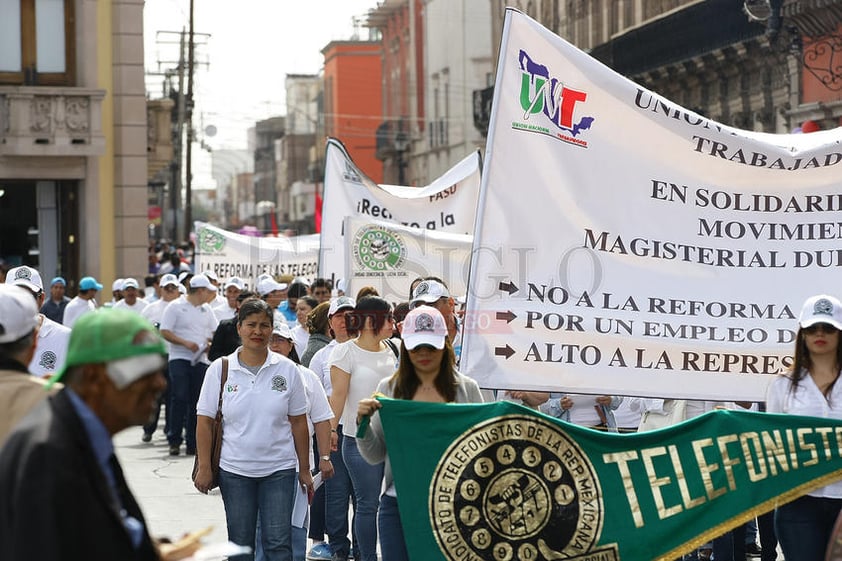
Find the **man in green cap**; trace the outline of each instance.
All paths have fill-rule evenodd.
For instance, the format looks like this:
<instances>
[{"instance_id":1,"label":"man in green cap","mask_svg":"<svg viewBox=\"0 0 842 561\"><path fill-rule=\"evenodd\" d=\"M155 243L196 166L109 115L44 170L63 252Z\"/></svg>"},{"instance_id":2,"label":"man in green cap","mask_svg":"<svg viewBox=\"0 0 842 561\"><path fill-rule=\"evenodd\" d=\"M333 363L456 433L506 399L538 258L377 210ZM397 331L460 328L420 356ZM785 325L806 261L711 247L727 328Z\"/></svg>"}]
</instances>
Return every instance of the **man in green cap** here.
<instances>
[{"instance_id":1,"label":"man in green cap","mask_svg":"<svg viewBox=\"0 0 842 561\"><path fill-rule=\"evenodd\" d=\"M81 559L91 560L156 561L161 558L157 547L150 538L142 513L127 485L114 453L112 436L128 427L143 424L148 420L166 383L163 373L166 349L163 341L148 321L128 310L103 309L80 316L71 333L65 366L50 382L62 381L65 387L37 405L10 434L0 454L0 559L7 561L37 560L42 561Z\"/></svg>"}]
</instances>

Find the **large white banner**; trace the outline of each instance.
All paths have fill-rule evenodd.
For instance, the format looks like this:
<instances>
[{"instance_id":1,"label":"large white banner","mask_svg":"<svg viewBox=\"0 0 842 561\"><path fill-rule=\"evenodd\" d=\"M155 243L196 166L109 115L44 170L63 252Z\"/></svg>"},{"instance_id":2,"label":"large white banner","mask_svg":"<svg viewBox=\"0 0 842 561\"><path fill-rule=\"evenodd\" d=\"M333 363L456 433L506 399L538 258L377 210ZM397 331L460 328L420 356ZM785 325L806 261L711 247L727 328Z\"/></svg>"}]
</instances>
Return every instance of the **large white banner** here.
<instances>
[{"instance_id":1,"label":"large white banner","mask_svg":"<svg viewBox=\"0 0 842 561\"><path fill-rule=\"evenodd\" d=\"M490 328L466 330L460 367L487 388L558 389L589 393L727 400L763 401L767 382L790 367L800 306L811 294L842 294L842 164L842 135L838 130L807 135L768 135L738 130L710 121L621 77L517 11L507 10L483 178L468 303L469 313L497 319Z\"/></svg>"},{"instance_id":2,"label":"large white banner","mask_svg":"<svg viewBox=\"0 0 842 561\"><path fill-rule=\"evenodd\" d=\"M346 215L392 222L412 227L471 236L475 226L476 209L480 183L481 158L478 151L465 158L429 185L422 187L379 185L363 174L353 162L341 142L332 138L327 141L321 232L321 247L318 272L324 277L339 276L346 270L345 241L343 237L343 221Z\"/></svg>"},{"instance_id":3,"label":"large white banner","mask_svg":"<svg viewBox=\"0 0 842 561\"><path fill-rule=\"evenodd\" d=\"M293 237L258 237L246 236L227 231L207 223L195 221L195 229L197 236L196 261L194 269L198 272L212 269L222 281L232 276L241 277L252 290L256 285L256 279L260 274L268 272L273 275L291 275L310 282L316 277L319 246L319 238L317 234Z\"/></svg>"},{"instance_id":4,"label":"large white banner","mask_svg":"<svg viewBox=\"0 0 842 561\"><path fill-rule=\"evenodd\" d=\"M349 282L348 294L353 295L364 286L373 286L381 296L394 303L407 302L410 298L409 289L413 280L419 277L435 276L445 281L452 295L456 297L465 295L471 256L472 236L454 234L405 226L389 222L367 220L357 217L346 217L344 227L346 244L347 268L344 276Z\"/></svg>"}]
</instances>

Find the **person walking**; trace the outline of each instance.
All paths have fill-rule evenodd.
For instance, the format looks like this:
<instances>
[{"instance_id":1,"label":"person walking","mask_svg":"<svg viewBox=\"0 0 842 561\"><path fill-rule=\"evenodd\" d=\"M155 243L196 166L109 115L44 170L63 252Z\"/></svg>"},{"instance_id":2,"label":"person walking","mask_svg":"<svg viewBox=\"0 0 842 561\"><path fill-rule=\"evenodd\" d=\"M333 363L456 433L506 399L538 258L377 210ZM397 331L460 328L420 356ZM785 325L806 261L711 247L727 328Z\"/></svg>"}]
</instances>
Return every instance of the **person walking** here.
<instances>
[{"instance_id":1,"label":"person walking","mask_svg":"<svg viewBox=\"0 0 842 561\"><path fill-rule=\"evenodd\" d=\"M96 304L94 300L98 292L102 290L103 286L94 277L86 276L79 280L79 289L77 295L66 305L63 320L63 325L71 329L73 325L80 316L88 312L96 309Z\"/></svg>"},{"instance_id":2,"label":"person walking","mask_svg":"<svg viewBox=\"0 0 842 561\"><path fill-rule=\"evenodd\" d=\"M397 356L389 345L383 341L391 337L393 329L393 318L390 304L380 297L370 296L358 301L354 311L346 316L351 328L360 333L357 337L335 347L330 357L332 393L330 401L334 414L331 430L337 430L340 423L343 428L343 444L342 455L353 485L356 501L354 517L354 530L360 550L354 557L359 561L377 561L377 514L384 467L382 463L371 465L362 458L358 449L355 436L357 404L362 399L370 396L381 379L393 373L397 368Z\"/></svg>"},{"instance_id":3,"label":"person walking","mask_svg":"<svg viewBox=\"0 0 842 561\"><path fill-rule=\"evenodd\" d=\"M49 319L44 314L38 313L38 320L39 326L35 352L28 366L28 371L36 376L49 378L59 371L63 365L67 351L70 333L70 329ZM40 273L36 269L26 266L20 266L10 270L6 278L6 283L15 285L26 291L35 301L38 308L42 307L45 297Z\"/></svg>"},{"instance_id":4,"label":"person walking","mask_svg":"<svg viewBox=\"0 0 842 561\"><path fill-rule=\"evenodd\" d=\"M173 408L170 419L170 431L167 436L169 444L169 454L173 456L179 455L182 442L186 442L186 453L193 456L196 452L196 405L209 361L207 355L207 350L218 324L215 316L207 301L213 292L210 288L210 283L206 276L200 274L192 277L189 281L190 287L185 298L173 301L167 307L161 320L160 331L165 340L170 343L169 362L169 371L171 382L169 405Z\"/></svg>"},{"instance_id":5,"label":"person walking","mask_svg":"<svg viewBox=\"0 0 842 561\"><path fill-rule=\"evenodd\" d=\"M308 405L304 386L296 364L269 349L274 313L264 300L253 299L243 302L239 312L238 330L243 344L233 353L214 362L208 370L197 404L198 472L194 481L196 489L207 494L211 481L211 430L219 401L223 370L227 370L227 379L222 396L223 430L219 477L219 485L225 509L229 541L254 548L259 517L263 555L267 561L292 561L292 513L297 481L311 494L313 489L313 479L310 470L309 438L306 414ZM253 561L252 553L231 557L231 561Z\"/></svg>"},{"instance_id":6,"label":"person walking","mask_svg":"<svg viewBox=\"0 0 842 561\"><path fill-rule=\"evenodd\" d=\"M67 304L70 300L66 295L66 282L63 277L59 276L52 279L50 286L50 295L41 308L40 312L51 320L59 324L63 323L64 310Z\"/></svg>"},{"instance_id":7,"label":"person walking","mask_svg":"<svg viewBox=\"0 0 842 561\"><path fill-rule=\"evenodd\" d=\"M842 327L842 303L837 298L826 295L815 295L806 300L799 316L792 367L789 372L778 376L769 387L766 404L767 412L842 419L842 384L837 383L842 367L842 345L839 340ZM837 481L778 507L775 512L774 528L786 561L812 561L824 559L827 546L842 506L842 481Z\"/></svg>"},{"instance_id":8,"label":"person walking","mask_svg":"<svg viewBox=\"0 0 842 561\"><path fill-rule=\"evenodd\" d=\"M450 403L482 403L483 399L476 382L458 372L455 367L455 356L449 340L445 319L436 308L423 305L410 311L404 319L399 367L395 373L378 384L376 392L392 398L427 402ZM357 438L357 446L362 457L372 465L379 465L385 461L383 493L380 498L380 506L378 516L378 529L382 559L389 561L409 561L404 535L397 504L397 497L382 426L379 415L372 417L370 426L363 438ZM382 405L376 398L365 398L360 401L357 408L356 426L360 424L363 417L371 417Z\"/></svg>"},{"instance_id":9,"label":"person walking","mask_svg":"<svg viewBox=\"0 0 842 561\"><path fill-rule=\"evenodd\" d=\"M4 411L0 419L0 447L16 424L37 404L49 395L45 388L45 381L30 375L27 367L35 352L38 329L38 316L37 307L34 300L20 288L7 284L0 284L0 410Z\"/></svg>"},{"instance_id":10,"label":"person walking","mask_svg":"<svg viewBox=\"0 0 842 561\"><path fill-rule=\"evenodd\" d=\"M72 333L65 367L51 380L64 382L63 388L37 405L10 434L0 454L0 559L7 561L114 561L156 561L182 558L187 555L171 556L163 553L151 538L143 515L125 480L121 466L114 453L113 436L126 428L145 423L166 383L163 374L165 347L153 326L137 314L124 310L107 309L86 314L79 319Z\"/></svg>"}]
</instances>

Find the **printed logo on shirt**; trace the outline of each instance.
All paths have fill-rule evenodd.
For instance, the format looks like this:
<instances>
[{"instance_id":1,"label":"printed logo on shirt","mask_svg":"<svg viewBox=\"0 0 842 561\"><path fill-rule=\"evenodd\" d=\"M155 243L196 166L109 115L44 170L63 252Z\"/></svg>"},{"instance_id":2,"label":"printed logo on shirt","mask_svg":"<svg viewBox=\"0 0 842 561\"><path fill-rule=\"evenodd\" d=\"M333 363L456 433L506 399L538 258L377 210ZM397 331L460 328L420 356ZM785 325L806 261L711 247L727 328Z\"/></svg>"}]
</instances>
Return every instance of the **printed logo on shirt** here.
<instances>
[{"instance_id":1,"label":"printed logo on shirt","mask_svg":"<svg viewBox=\"0 0 842 561\"><path fill-rule=\"evenodd\" d=\"M226 384L226 391L229 393L234 393L238 392L238 384L232 384L228 383L230 384Z\"/></svg>"},{"instance_id":2,"label":"printed logo on shirt","mask_svg":"<svg viewBox=\"0 0 842 561\"><path fill-rule=\"evenodd\" d=\"M272 379L271 389L275 391L281 392L285 392L288 388L286 379L280 375L275 375Z\"/></svg>"},{"instance_id":3,"label":"printed logo on shirt","mask_svg":"<svg viewBox=\"0 0 842 561\"><path fill-rule=\"evenodd\" d=\"M50 351L46 351L41 354L39 362L39 366L40 366L48 370L54 370L56 366L57 362L57 356L54 352Z\"/></svg>"}]
</instances>

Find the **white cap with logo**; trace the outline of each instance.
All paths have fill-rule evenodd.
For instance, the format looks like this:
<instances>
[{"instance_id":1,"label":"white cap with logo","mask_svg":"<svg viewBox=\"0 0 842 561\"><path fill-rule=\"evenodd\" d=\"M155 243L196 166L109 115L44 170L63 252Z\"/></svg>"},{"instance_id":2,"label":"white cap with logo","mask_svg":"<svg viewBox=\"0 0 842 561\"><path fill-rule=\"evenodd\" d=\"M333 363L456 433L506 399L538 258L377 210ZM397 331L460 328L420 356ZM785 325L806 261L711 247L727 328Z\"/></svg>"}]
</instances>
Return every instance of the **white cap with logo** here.
<instances>
[{"instance_id":1,"label":"white cap with logo","mask_svg":"<svg viewBox=\"0 0 842 561\"><path fill-rule=\"evenodd\" d=\"M15 285L24 286L34 292L38 293L43 291L43 283L39 272L34 268L26 266L21 266L8 270L6 277L6 283Z\"/></svg>"},{"instance_id":2,"label":"white cap with logo","mask_svg":"<svg viewBox=\"0 0 842 561\"><path fill-rule=\"evenodd\" d=\"M202 274L198 274L191 277L189 281L190 288L206 288L216 293L217 289L210 281L206 275Z\"/></svg>"},{"instance_id":3,"label":"white cap with logo","mask_svg":"<svg viewBox=\"0 0 842 561\"><path fill-rule=\"evenodd\" d=\"M409 305L413 307L423 303L430 304L437 302L439 299L450 296L449 292L443 284L434 280L425 280L418 284L413 292L413 297Z\"/></svg>"},{"instance_id":4,"label":"white cap with logo","mask_svg":"<svg viewBox=\"0 0 842 561\"><path fill-rule=\"evenodd\" d=\"M826 323L831 325L837 329L842 331L842 303L836 298L832 296L822 294L810 297L805 301L800 314L798 323L800 328L806 328L819 323Z\"/></svg>"},{"instance_id":5,"label":"white cap with logo","mask_svg":"<svg viewBox=\"0 0 842 561\"><path fill-rule=\"evenodd\" d=\"M428 345L438 349L444 349L445 341L448 333L444 318L438 310L430 306L422 305L409 311L404 319L401 337L406 348L412 350L421 345Z\"/></svg>"}]
</instances>

